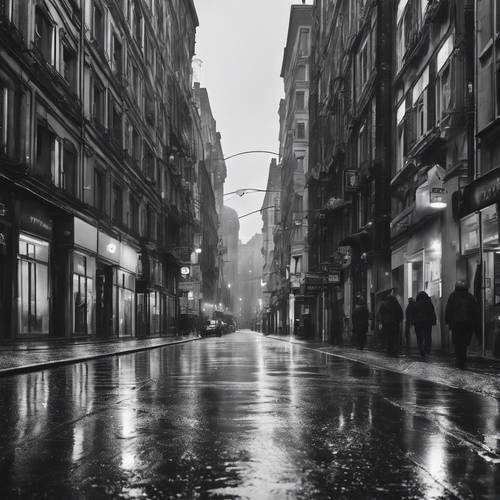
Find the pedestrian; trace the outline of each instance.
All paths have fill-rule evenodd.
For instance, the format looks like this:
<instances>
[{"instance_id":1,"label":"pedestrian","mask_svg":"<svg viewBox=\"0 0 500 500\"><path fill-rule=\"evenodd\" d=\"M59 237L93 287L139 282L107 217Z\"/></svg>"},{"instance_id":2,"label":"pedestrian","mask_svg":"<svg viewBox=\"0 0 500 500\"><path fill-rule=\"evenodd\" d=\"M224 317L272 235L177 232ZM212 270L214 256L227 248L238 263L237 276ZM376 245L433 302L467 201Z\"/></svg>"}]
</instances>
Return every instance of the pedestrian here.
<instances>
[{"instance_id":1,"label":"pedestrian","mask_svg":"<svg viewBox=\"0 0 500 500\"><path fill-rule=\"evenodd\" d=\"M420 354L424 360L430 353L432 341L432 328L436 323L436 316L434 307L429 296L425 291L422 291L417 294L412 313L412 323L414 327Z\"/></svg>"},{"instance_id":2,"label":"pedestrian","mask_svg":"<svg viewBox=\"0 0 500 500\"><path fill-rule=\"evenodd\" d=\"M394 294L394 289L392 289L390 294L383 299L379 309L379 318L382 325L383 332L386 342L387 353L391 355L396 355L398 351L399 341L401 329L401 325L404 315L402 308Z\"/></svg>"},{"instance_id":3,"label":"pedestrian","mask_svg":"<svg viewBox=\"0 0 500 500\"><path fill-rule=\"evenodd\" d=\"M408 353L410 348L411 342L411 328L413 324L412 321L412 314L414 307L415 303L415 299L412 297L408 297L408 304L405 310L405 346Z\"/></svg>"},{"instance_id":4,"label":"pedestrian","mask_svg":"<svg viewBox=\"0 0 500 500\"><path fill-rule=\"evenodd\" d=\"M354 308L352 312L352 318L353 336L356 343L359 349L361 350L365 347L366 343L366 336L368 331L369 313L368 309L363 298L362 297L358 297Z\"/></svg>"},{"instance_id":5,"label":"pedestrian","mask_svg":"<svg viewBox=\"0 0 500 500\"><path fill-rule=\"evenodd\" d=\"M450 295L447 302L445 312L445 322L452 331L452 341L454 345L457 368L466 369L466 362L467 348L471 340L473 332L478 328L479 320L479 310L477 302L473 295L468 292L467 284L463 281L456 281L455 289Z\"/></svg>"}]
</instances>

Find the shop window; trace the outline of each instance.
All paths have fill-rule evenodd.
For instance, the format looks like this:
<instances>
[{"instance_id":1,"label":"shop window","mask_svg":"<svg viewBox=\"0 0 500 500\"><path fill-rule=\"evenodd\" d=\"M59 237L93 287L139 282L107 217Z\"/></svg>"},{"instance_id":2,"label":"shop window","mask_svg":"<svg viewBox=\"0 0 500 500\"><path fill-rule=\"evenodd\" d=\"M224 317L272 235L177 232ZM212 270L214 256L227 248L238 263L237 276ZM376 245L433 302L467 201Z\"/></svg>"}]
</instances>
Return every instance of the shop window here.
<instances>
[{"instance_id":1,"label":"shop window","mask_svg":"<svg viewBox=\"0 0 500 500\"><path fill-rule=\"evenodd\" d=\"M95 209L101 213L104 213L105 205L105 175L103 171L98 168L94 168L94 190L93 194L94 196L93 201L93 205Z\"/></svg>"},{"instance_id":2,"label":"shop window","mask_svg":"<svg viewBox=\"0 0 500 500\"><path fill-rule=\"evenodd\" d=\"M114 285L117 289L116 300L117 300L116 309L118 312L118 330L119 336L132 336L135 332L134 326L135 322L135 279L133 275L121 270L117 270L115 277L115 281Z\"/></svg>"},{"instance_id":3,"label":"shop window","mask_svg":"<svg viewBox=\"0 0 500 500\"><path fill-rule=\"evenodd\" d=\"M102 6L98 0L94 0L93 4L92 19L92 34L93 38L97 45L99 49L104 50L105 30L105 23L104 10Z\"/></svg>"},{"instance_id":4,"label":"shop window","mask_svg":"<svg viewBox=\"0 0 500 500\"><path fill-rule=\"evenodd\" d=\"M93 86L93 108L92 106L93 114L93 118L96 122L102 126L106 125L105 124L105 90L102 84L95 78Z\"/></svg>"},{"instance_id":5,"label":"shop window","mask_svg":"<svg viewBox=\"0 0 500 500\"><path fill-rule=\"evenodd\" d=\"M94 323L95 301L94 287L95 267L95 259L74 252L73 259L73 330L75 334L83 334L85 335L94 333Z\"/></svg>"},{"instance_id":6,"label":"shop window","mask_svg":"<svg viewBox=\"0 0 500 500\"><path fill-rule=\"evenodd\" d=\"M36 6L35 11L35 26L34 45L37 52L45 61L51 64L53 63L53 28L52 23L45 9L40 6Z\"/></svg>"},{"instance_id":7,"label":"shop window","mask_svg":"<svg viewBox=\"0 0 500 500\"><path fill-rule=\"evenodd\" d=\"M150 334L158 335L161 334L161 329L162 309L161 304L162 298L161 294L157 291L149 292L149 314Z\"/></svg>"},{"instance_id":8,"label":"shop window","mask_svg":"<svg viewBox=\"0 0 500 500\"><path fill-rule=\"evenodd\" d=\"M63 42L61 45L60 72L72 90L76 90L77 57L76 52Z\"/></svg>"},{"instance_id":9,"label":"shop window","mask_svg":"<svg viewBox=\"0 0 500 500\"><path fill-rule=\"evenodd\" d=\"M123 191L118 184L114 183L112 190L112 216L113 222L120 224L123 222Z\"/></svg>"},{"instance_id":10,"label":"shop window","mask_svg":"<svg viewBox=\"0 0 500 500\"><path fill-rule=\"evenodd\" d=\"M26 235L21 234L19 238L18 279L18 325L20 334L49 334L49 274L48 270L49 254L49 243Z\"/></svg>"}]
</instances>

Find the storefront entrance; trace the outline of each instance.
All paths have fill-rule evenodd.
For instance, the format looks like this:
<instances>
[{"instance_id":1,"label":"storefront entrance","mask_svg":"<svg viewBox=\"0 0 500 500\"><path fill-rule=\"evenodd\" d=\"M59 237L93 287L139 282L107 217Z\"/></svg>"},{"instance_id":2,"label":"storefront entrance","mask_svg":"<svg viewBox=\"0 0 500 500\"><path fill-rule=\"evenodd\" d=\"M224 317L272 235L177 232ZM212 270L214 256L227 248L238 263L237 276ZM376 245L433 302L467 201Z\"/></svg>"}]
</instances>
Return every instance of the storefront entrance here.
<instances>
[{"instance_id":1,"label":"storefront entrance","mask_svg":"<svg viewBox=\"0 0 500 500\"><path fill-rule=\"evenodd\" d=\"M113 336L113 315L112 311L113 279L113 267L102 263L98 262L96 268L96 333L97 337L109 337Z\"/></svg>"}]
</instances>

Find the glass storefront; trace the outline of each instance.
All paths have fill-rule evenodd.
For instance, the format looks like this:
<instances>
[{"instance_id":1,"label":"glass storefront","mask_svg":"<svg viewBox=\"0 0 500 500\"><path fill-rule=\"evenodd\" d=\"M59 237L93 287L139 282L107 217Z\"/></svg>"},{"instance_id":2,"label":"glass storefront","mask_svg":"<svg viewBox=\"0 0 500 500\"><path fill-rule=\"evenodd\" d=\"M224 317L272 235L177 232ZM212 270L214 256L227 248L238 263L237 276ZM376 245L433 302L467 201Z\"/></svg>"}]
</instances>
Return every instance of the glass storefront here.
<instances>
[{"instance_id":1,"label":"glass storefront","mask_svg":"<svg viewBox=\"0 0 500 500\"><path fill-rule=\"evenodd\" d=\"M95 259L91 257L74 252L73 257L73 333L85 335L94 333L95 329L95 323L94 319L95 305L94 280L95 274Z\"/></svg>"},{"instance_id":2,"label":"glass storefront","mask_svg":"<svg viewBox=\"0 0 500 500\"><path fill-rule=\"evenodd\" d=\"M162 327L161 323L162 315L162 294L157 291L153 291L149 293L149 313L150 335L160 335Z\"/></svg>"},{"instance_id":3,"label":"glass storefront","mask_svg":"<svg viewBox=\"0 0 500 500\"><path fill-rule=\"evenodd\" d=\"M497 205L491 205L477 212L469 215L461 219L460 225L461 233L461 252L466 261L467 280L469 284L469 288L480 304L484 301L484 307L485 351L495 351L495 344L500 333L500 247ZM483 251L483 265L481 270L480 247L482 237ZM482 342L481 337L477 341Z\"/></svg>"},{"instance_id":4,"label":"glass storefront","mask_svg":"<svg viewBox=\"0 0 500 500\"><path fill-rule=\"evenodd\" d=\"M119 336L133 336L135 333L135 275L119 269L116 271L115 278L115 287L117 288L117 292L116 296L118 301L117 305L118 317L118 332Z\"/></svg>"},{"instance_id":5,"label":"glass storefront","mask_svg":"<svg viewBox=\"0 0 500 500\"><path fill-rule=\"evenodd\" d=\"M49 258L50 246L48 242L21 233L19 237L18 272L18 322L20 334L49 334L50 309L49 304Z\"/></svg>"}]
</instances>

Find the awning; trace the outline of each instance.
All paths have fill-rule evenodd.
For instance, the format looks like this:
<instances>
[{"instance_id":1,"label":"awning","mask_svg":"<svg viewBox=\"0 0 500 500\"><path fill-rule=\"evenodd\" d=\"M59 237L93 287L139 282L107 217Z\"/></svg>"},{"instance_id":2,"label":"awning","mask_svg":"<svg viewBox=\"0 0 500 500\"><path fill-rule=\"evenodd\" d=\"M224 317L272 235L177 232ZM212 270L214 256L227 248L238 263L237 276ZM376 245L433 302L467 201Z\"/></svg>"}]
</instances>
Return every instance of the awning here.
<instances>
[{"instance_id":1,"label":"awning","mask_svg":"<svg viewBox=\"0 0 500 500\"><path fill-rule=\"evenodd\" d=\"M367 230L363 230L352 234L339 242L339 246L351 246L358 247L363 246L369 243L369 238L370 234Z\"/></svg>"}]
</instances>

